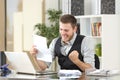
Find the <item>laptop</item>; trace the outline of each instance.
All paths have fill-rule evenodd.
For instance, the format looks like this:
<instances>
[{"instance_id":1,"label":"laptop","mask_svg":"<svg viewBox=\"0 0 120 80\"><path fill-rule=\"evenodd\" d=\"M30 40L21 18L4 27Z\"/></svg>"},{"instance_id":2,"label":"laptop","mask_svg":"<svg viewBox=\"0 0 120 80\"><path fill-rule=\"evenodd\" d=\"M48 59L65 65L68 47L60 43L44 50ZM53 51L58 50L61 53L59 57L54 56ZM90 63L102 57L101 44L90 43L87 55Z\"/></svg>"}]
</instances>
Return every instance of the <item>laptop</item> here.
<instances>
[{"instance_id":1,"label":"laptop","mask_svg":"<svg viewBox=\"0 0 120 80\"><path fill-rule=\"evenodd\" d=\"M24 52L4 52L7 58L9 64L17 73L28 74L40 75L41 73L41 75L44 74L42 75L47 74L55 74L58 72L48 70L42 71L39 70L39 67L37 63L31 55L30 53Z\"/></svg>"}]
</instances>

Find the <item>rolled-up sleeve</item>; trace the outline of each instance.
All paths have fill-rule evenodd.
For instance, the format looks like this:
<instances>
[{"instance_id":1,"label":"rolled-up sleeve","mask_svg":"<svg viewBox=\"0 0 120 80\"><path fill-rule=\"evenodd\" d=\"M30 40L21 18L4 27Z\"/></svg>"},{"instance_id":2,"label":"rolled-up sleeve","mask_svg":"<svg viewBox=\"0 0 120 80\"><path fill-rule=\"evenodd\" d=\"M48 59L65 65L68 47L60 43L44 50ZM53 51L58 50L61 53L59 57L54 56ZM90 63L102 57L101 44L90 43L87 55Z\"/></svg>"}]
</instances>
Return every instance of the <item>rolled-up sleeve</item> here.
<instances>
[{"instance_id":1,"label":"rolled-up sleeve","mask_svg":"<svg viewBox=\"0 0 120 80\"><path fill-rule=\"evenodd\" d=\"M92 64L90 65L94 68L95 68L95 64L94 53L95 55L94 44L93 39L89 37L85 37L82 42L81 47L81 52L83 56L85 64L86 63Z\"/></svg>"},{"instance_id":2,"label":"rolled-up sleeve","mask_svg":"<svg viewBox=\"0 0 120 80\"><path fill-rule=\"evenodd\" d=\"M55 52L54 54L55 44L58 38L54 38L56 39L53 39L49 47L49 49L51 53L53 60L55 57Z\"/></svg>"}]
</instances>

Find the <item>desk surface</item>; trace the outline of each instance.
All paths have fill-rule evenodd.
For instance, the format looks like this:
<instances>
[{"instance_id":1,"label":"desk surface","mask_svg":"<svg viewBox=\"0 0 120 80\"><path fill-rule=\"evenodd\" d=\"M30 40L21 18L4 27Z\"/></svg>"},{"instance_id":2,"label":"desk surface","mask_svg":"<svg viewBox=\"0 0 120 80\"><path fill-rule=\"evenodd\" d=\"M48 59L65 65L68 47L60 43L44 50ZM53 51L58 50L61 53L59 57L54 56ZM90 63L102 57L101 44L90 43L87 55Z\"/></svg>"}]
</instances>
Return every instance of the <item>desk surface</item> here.
<instances>
[{"instance_id":1,"label":"desk surface","mask_svg":"<svg viewBox=\"0 0 120 80\"><path fill-rule=\"evenodd\" d=\"M66 79L65 78L65 77L58 77L58 75L57 74L45 75L37 75L39 76L32 75L18 74L11 74L5 77L0 77L0 80L73 80L79 79L80 80L119 80L120 79L120 75L116 75L109 77L102 77L88 76L83 75L76 77L73 78L72 76L71 78L67 77L66 78Z\"/></svg>"}]
</instances>

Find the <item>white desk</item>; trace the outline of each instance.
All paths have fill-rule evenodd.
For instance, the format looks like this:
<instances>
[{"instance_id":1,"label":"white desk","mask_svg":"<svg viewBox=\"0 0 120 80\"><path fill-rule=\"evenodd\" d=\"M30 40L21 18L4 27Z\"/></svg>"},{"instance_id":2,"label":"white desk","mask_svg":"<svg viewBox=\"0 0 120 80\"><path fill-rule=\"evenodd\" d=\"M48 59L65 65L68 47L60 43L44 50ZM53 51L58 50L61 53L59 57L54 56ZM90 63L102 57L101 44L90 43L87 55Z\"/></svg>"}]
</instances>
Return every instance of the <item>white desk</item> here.
<instances>
[{"instance_id":1,"label":"white desk","mask_svg":"<svg viewBox=\"0 0 120 80\"><path fill-rule=\"evenodd\" d=\"M42 80L40 79L45 80L63 80L63 78L58 77L58 75L57 74L45 75L40 75L38 76L32 75L18 74L11 74L5 77L0 77L0 80ZM109 77L102 77L88 76L83 75L79 77L79 80L119 80L120 79L120 75L113 76ZM76 78L72 79L73 80L76 80ZM64 79L67 80L71 80L71 79ZM78 78L77 77L77 79L78 79Z\"/></svg>"}]
</instances>

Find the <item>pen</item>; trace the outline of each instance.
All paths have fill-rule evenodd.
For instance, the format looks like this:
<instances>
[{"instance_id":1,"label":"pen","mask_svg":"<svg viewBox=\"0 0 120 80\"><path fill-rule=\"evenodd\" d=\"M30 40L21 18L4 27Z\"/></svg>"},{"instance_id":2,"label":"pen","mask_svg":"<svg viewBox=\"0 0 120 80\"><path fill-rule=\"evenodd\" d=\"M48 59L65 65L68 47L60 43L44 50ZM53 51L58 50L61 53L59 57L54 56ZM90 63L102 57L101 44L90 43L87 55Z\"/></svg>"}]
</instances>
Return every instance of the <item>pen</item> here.
<instances>
[{"instance_id":1,"label":"pen","mask_svg":"<svg viewBox=\"0 0 120 80\"><path fill-rule=\"evenodd\" d=\"M1 71L1 75L0 73L1 76L5 76L11 73L11 72L12 71L7 68L9 64L5 64L0 67Z\"/></svg>"},{"instance_id":2,"label":"pen","mask_svg":"<svg viewBox=\"0 0 120 80\"><path fill-rule=\"evenodd\" d=\"M5 68L10 64L5 64L0 67L1 69Z\"/></svg>"}]
</instances>

